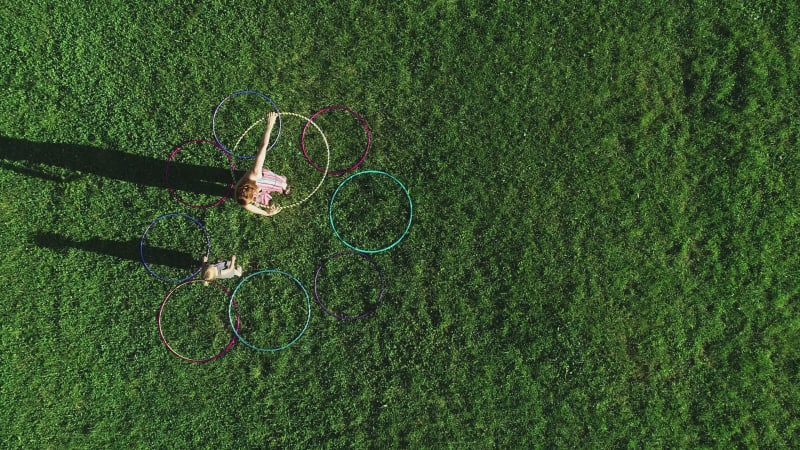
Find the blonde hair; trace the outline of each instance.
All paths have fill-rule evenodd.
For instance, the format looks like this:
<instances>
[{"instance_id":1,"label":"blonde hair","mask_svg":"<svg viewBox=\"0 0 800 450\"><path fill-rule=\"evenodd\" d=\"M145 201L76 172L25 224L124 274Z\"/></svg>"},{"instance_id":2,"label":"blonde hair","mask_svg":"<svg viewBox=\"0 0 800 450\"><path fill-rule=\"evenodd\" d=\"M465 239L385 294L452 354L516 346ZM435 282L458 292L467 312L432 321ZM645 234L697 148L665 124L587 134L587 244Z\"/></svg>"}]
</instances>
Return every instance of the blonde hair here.
<instances>
[{"instance_id":1,"label":"blonde hair","mask_svg":"<svg viewBox=\"0 0 800 450\"><path fill-rule=\"evenodd\" d=\"M206 266L203 271L203 275L204 285L208 285L212 281L216 280L218 273L217 267L212 265L213 266Z\"/></svg>"}]
</instances>

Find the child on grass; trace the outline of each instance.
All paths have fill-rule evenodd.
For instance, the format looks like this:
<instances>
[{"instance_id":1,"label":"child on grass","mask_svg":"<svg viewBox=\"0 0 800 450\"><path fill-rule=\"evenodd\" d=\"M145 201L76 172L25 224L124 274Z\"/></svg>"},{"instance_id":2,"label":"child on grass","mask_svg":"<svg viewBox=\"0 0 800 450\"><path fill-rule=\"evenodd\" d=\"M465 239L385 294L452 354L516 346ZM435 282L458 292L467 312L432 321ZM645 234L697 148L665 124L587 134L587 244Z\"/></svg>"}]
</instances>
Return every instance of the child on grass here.
<instances>
[{"instance_id":1,"label":"child on grass","mask_svg":"<svg viewBox=\"0 0 800 450\"><path fill-rule=\"evenodd\" d=\"M267 125L260 149L257 154L253 168L248 172L237 182L235 190L237 202L245 209L252 213L270 216L277 214L281 209L270 204L273 193L289 194L291 190L288 185L286 177L278 175L271 171L263 168L271 131L279 114L271 111L267 116Z\"/></svg>"},{"instance_id":2,"label":"child on grass","mask_svg":"<svg viewBox=\"0 0 800 450\"><path fill-rule=\"evenodd\" d=\"M203 264L201 270L203 280L206 285L217 279L228 279L242 276L242 268L240 265L235 267L236 257L234 254L229 261L217 259L214 263L209 264L207 255L203 257Z\"/></svg>"}]
</instances>

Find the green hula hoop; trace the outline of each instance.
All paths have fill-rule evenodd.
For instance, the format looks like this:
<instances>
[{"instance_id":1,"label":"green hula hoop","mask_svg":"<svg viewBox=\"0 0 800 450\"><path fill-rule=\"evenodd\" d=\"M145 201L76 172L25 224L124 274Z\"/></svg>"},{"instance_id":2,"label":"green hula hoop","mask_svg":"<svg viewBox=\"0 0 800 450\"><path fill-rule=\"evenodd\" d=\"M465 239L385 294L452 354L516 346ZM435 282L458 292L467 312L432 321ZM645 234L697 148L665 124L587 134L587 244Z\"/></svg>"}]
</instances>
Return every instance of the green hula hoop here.
<instances>
[{"instance_id":1,"label":"green hula hoop","mask_svg":"<svg viewBox=\"0 0 800 450\"><path fill-rule=\"evenodd\" d=\"M330 224L334 234L344 245L351 249L362 253L373 254L386 251L397 245L407 234L411 226L413 215L413 205L411 197L405 185L399 180L386 172L374 170L368 170L353 174L341 182L332 195L329 205L329 214ZM409 212L408 221L404 230L397 239L385 247L378 249L362 249L346 241L340 234L336 228L333 218L333 207L336 196L340 189L349 181L359 176L368 174L376 174L386 176L390 178L399 185L405 194L409 205Z\"/></svg>"},{"instance_id":2,"label":"green hula hoop","mask_svg":"<svg viewBox=\"0 0 800 450\"><path fill-rule=\"evenodd\" d=\"M259 347L249 342L241 336L240 332L234 328L234 333L239 340L246 346L254 350L265 352L277 352L285 349L297 342L307 329L311 316L311 308L310 297L306 289L299 280L287 273L279 270L265 269L249 275L241 280L232 293L228 310L229 320L232 325L234 322L233 308L234 310L235 297L239 289L246 281L255 276L267 273L273 273L285 276L292 280L302 291L305 295L307 311L306 321L298 335L289 342L277 347Z\"/></svg>"}]
</instances>

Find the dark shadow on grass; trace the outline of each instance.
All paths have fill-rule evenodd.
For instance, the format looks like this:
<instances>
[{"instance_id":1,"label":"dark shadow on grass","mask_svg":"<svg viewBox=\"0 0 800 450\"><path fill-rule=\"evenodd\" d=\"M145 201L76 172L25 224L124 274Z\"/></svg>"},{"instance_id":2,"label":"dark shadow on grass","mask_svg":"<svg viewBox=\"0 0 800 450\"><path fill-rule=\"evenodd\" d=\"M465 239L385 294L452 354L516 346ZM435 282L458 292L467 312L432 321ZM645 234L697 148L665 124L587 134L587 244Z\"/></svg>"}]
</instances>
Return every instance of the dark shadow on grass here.
<instances>
[{"instance_id":1,"label":"dark shadow on grass","mask_svg":"<svg viewBox=\"0 0 800 450\"><path fill-rule=\"evenodd\" d=\"M55 233L45 232L39 232L34 235L34 243L40 247L61 251L72 248L98 254L105 255L120 259L141 262L139 249L140 239L124 241L116 241L98 238L94 238L83 241L77 241ZM194 270L199 266L200 262L195 255L184 252L144 245L144 252L149 266L165 266L180 269Z\"/></svg>"},{"instance_id":2,"label":"dark shadow on grass","mask_svg":"<svg viewBox=\"0 0 800 450\"><path fill-rule=\"evenodd\" d=\"M166 188L165 171L167 158L170 154L166 151L163 159L151 158L115 150L83 145L34 142L0 136L0 167L14 171L23 175L58 182L69 182L90 174L111 179L130 182L142 185ZM203 166L176 162L172 162L169 173L180 174L180 180L192 180L191 183L182 182L180 186L172 186L183 191L209 195L221 195L221 190L232 181L230 169Z\"/></svg>"}]
</instances>

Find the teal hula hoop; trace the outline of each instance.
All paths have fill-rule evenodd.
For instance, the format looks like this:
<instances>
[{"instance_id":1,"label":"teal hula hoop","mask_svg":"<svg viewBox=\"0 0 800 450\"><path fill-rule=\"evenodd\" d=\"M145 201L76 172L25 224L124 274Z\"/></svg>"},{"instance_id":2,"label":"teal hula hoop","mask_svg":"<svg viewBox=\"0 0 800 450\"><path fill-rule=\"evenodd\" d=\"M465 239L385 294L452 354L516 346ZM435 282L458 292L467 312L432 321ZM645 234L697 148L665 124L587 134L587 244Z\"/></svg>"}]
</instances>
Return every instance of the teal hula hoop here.
<instances>
[{"instance_id":1,"label":"teal hula hoop","mask_svg":"<svg viewBox=\"0 0 800 450\"><path fill-rule=\"evenodd\" d=\"M330 224L334 234L344 245L351 249L362 253L373 254L386 251L396 246L407 234L411 226L413 215L413 205L411 197L405 185L399 180L386 172L374 170L368 170L353 174L341 182L332 195L329 205L329 214ZM408 201L409 209L408 221L404 230L397 239L385 247L378 249L362 249L346 241L340 234L335 225L333 218L333 207L336 196L341 188L348 182L357 177L365 174L376 174L386 176L398 184L405 194Z\"/></svg>"},{"instance_id":2,"label":"teal hula hoop","mask_svg":"<svg viewBox=\"0 0 800 450\"><path fill-rule=\"evenodd\" d=\"M310 321L311 313L311 306L310 297L306 289L299 280L287 273L279 270L265 269L249 275L241 280L231 295L231 299L229 304L228 313L230 323L234 324L234 317L233 312L236 294L242 285L251 278L258 275L268 273L273 273L285 276L292 280L302 291L305 295L307 311L306 321L298 335L289 342L277 347L259 347L249 342L240 335L240 330L233 329L235 335L244 345L254 350L265 352L277 352L285 349L297 342L306 330ZM241 305L240 301L237 305Z\"/></svg>"}]
</instances>

